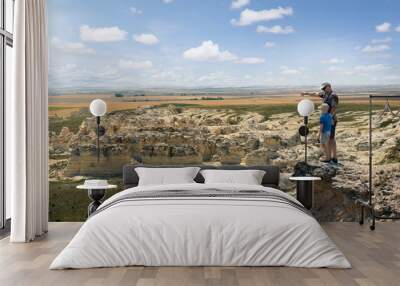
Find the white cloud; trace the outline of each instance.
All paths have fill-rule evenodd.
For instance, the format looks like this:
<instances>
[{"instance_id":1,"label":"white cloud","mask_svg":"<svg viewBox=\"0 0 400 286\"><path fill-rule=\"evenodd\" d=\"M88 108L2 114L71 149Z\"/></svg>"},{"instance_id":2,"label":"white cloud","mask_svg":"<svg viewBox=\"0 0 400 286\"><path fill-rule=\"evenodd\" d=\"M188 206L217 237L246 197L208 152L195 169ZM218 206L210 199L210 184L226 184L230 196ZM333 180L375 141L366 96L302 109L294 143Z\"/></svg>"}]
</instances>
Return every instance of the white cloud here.
<instances>
[{"instance_id":1,"label":"white cloud","mask_svg":"<svg viewBox=\"0 0 400 286\"><path fill-rule=\"evenodd\" d=\"M396 32L400 32L400 25L398 26L397 26L395 30Z\"/></svg>"},{"instance_id":2,"label":"white cloud","mask_svg":"<svg viewBox=\"0 0 400 286\"><path fill-rule=\"evenodd\" d=\"M157 81L158 82L162 81L171 83L171 81L175 82L179 81L178 82L182 83L182 81L184 81L188 79L187 75L184 73L177 67L168 67L168 69L166 70L156 70L151 76L152 79Z\"/></svg>"},{"instance_id":3,"label":"white cloud","mask_svg":"<svg viewBox=\"0 0 400 286\"><path fill-rule=\"evenodd\" d=\"M209 40L207 41L203 41L201 45L197 47L191 48L183 52L183 57L186 59L198 61L229 61L236 60L237 56L226 50L220 50L219 45Z\"/></svg>"},{"instance_id":4,"label":"white cloud","mask_svg":"<svg viewBox=\"0 0 400 286\"><path fill-rule=\"evenodd\" d=\"M95 54L96 52L94 49L86 47L83 43L77 42L66 42L61 40L57 38L53 38L51 41L51 45L55 48L66 53L74 54L79 55L86 55Z\"/></svg>"},{"instance_id":5,"label":"white cloud","mask_svg":"<svg viewBox=\"0 0 400 286\"><path fill-rule=\"evenodd\" d=\"M133 38L135 41L146 45L154 45L158 43L159 41L157 37L155 35L151 34L141 34L139 35L134 35Z\"/></svg>"},{"instance_id":6,"label":"white cloud","mask_svg":"<svg viewBox=\"0 0 400 286\"><path fill-rule=\"evenodd\" d=\"M346 69L335 66L331 66L328 70L330 72L334 73L338 75L351 76L368 76L369 74L373 74L375 75L382 72L387 71L388 67L382 64L373 64L369 65L359 65Z\"/></svg>"},{"instance_id":7,"label":"white cloud","mask_svg":"<svg viewBox=\"0 0 400 286\"><path fill-rule=\"evenodd\" d=\"M129 10L134 14L142 14L143 12L143 11L135 7L130 7Z\"/></svg>"},{"instance_id":8,"label":"white cloud","mask_svg":"<svg viewBox=\"0 0 400 286\"><path fill-rule=\"evenodd\" d=\"M265 63L265 59L264 58L250 57L243 57L245 58L241 58L236 61L235 62L239 64L260 64Z\"/></svg>"},{"instance_id":9,"label":"white cloud","mask_svg":"<svg viewBox=\"0 0 400 286\"><path fill-rule=\"evenodd\" d=\"M298 69L290 68L286 66L281 66L280 69L281 71L279 72L283 75L295 75L300 74L300 70Z\"/></svg>"},{"instance_id":10,"label":"white cloud","mask_svg":"<svg viewBox=\"0 0 400 286\"><path fill-rule=\"evenodd\" d=\"M376 45L368 45L361 49L362 52L369 53L377 53L386 51L390 49L390 46L386 44L380 44Z\"/></svg>"},{"instance_id":11,"label":"white cloud","mask_svg":"<svg viewBox=\"0 0 400 286\"><path fill-rule=\"evenodd\" d=\"M225 86L236 87L254 85L258 81L256 78L249 75L242 76L238 76L224 71L218 71L205 74L199 74L195 76L194 81L195 86L202 86L207 87L211 86L216 87L227 87ZM193 81L190 82L193 84ZM264 79L263 77L260 78Z\"/></svg>"},{"instance_id":12,"label":"white cloud","mask_svg":"<svg viewBox=\"0 0 400 286\"><path fill-rule=\"evenodd\" d=\"M385 32L389 32L391 27L391 24L389 22L385 22L375 27L377 33L378 32L382 33Z\"/></svg>"},{"instance_id":13,"label":"white cloud","mask_svg":"<svg viewBox=\"0 0 400 286\"><path fill-rule=\"evenodd\" d=\"M266 42L264 45L264 47L268 48L272 48L275 47L275 43L273 42Z\"/></svg>"},{"instance_id":14,"label":"white cloud","mask_svg":"<svg viewBox=\"0 0 400 286\"><path fill-rule=\"evenodd\" d=\"M354 67L354 71L357 72L363 73L376 72L384 70L387 68L385 65L381 64L373 64L371 65L359 65Z\"/></svg>"},{"instance_id":15,"label":"white cloud","mask_svg":"<svg viewBox=\"0 0 400 286\"><path fill-rule=\"evenodd\" d=\"M56 67L55 69L55 67L51 67L52 69L57 70L57 72L61 74L64 73L70 73L76 70L77 69L77 65L75 64L64 64L66 65Z\"/></svg>"},{"instance_id":16,"label":"white cloud","mask_svg":"<svg viewBox=\"0 0 400 286\"><path fill-rule=\"evenodd\" d=\"M183 58L196 61L232 61L237 64L260 64L265 63L265 59L256 57L246 57L240 58L234 54L227 50L221 50L218 44L217 44L209 40L207 41L203 41L201 45L197 47L191 48L183 52Z\"/></svg>"},{"instance_id":17,"label":"white cloud","mask_svg":"<svg viewBox=\"0 0 400 286\"><path fill-rule=\"evenodd\" d=\"M385 38L379 39L375 39L371 40L371 43L374 44L379 44L388 43L392 42L392 38L391 37L387 37Z\"/></svg>"},{"instance_id":18,"label":"white cloud","mask_svg":"<svg viewBox=\"0 0 400 286\"><path fill-rule=\"evenodd\" d=\"M332 66L328 68L327 71L336 75L337 76L350 76L355 75L356 71L353 69L355 68L347 69L340 67L336 66Z\"/></svg>"},{"instance_id":19,"label":"white cloud","mask_svg":"<svg viewBox=\"0 0 400 286\"><path fill-rule=\"evenodd\" d=\"M163 3L168 4L172 3L174 0L162 0Z\"/></svg>"},{"instance_id":20,"label":"white cloud","mask_svg":"<svg viewBox=\"0 0 400 286\"><path fill-rule=\"evenodd\" d=\"M125 69L148 69L153 67L153 63L152 62L148 60L144 61L123 60L120 60L119 63L119 67Z\"/></svg>"},{"instance_id":21,"label":"white cloud","mask_svg":"<svg viewBox=\"0 0 400 286\"><path fill-rule=\"evenodd\" d=\"M245 6L249 4L250 2L250 0L236 0L232 1L231 5L231 9L240 9L240 8Z\"/></svg>"},{"instance_id":22,"label":"white cloud","mask_svg":"<svg viewBox=\"0 0 400 286\"><path fill-rule=\"evenodd\" d=\"M272 27L268 27L261 25L259 25L256 31L259 33L264 33L283 34L289 34L294 32L295 31L293 27L289 26L281 27L283 26L277 25L276 25Z\"/></svg>"},{"instance_id":23,"label":"white cloud","mask_svg":"<svg viewBox=\"0 0 400 286\"><path fill-rule=\"evenodd\" d=\"M258 22L265 21L269 21L283 18L284 16L288 16L293 15L293 11L292 7L288 7L284 8L282 7L278 7L278 8L267 10L263 10L257 11L249 9L245 9L245 10L241 12L240 18L239 20L233 19L231 20L231 24L239 26L245 26L253 24Z\"/></svg>"},{"instance_id":24,"label":"white cloud","mask_svg":"<svg viewBox=\"0 0 400 286\"><path fill-rule=\"evenodd\" d=\"M231 79L231 77L222 72L214 72L198 77L197 80L199 82L222 82L220 81L226 82L226 81Z\"/></svg>"},{"instance_id":25,"label":"white cloud","mask_svg":"<svg viewBox=\"0 0 400 286\"><path fill-rule=\"evenodd\" d=\"M339 72L343 70L343 69L337 66L330 66L328 69L328 71L333 72Z\"/></svg>"},{"instance_id":26,"label":"white cloud","mask_svg":"<svg viewBox=\"0 0 400 286\"><path fill-rule=\"evenodd\" d=\"M109 27L93 28L87 25L84 25L80 27L80 37L82 41L93 42L111 42L120 41L125 39L128 33L125 31L116 26L114 27Z\"/></svg>"},{"instance_id":27,"label":"white cloud","mask_svg":"<svg viewBox=\"0 0 400 286\"><path fill-rule=\"evenodd\" d=\"M49 67L49 86L56 88L61 88L65 87L70 88L90 87L97 86L103 87L105 82L109 83L117 80L120 76L117 69L112 66L105 65L101 67L91 68L86 65L66 64L54 64Z\"/></svg>"},{"instance_id":28,"label":"white cloud","mask_svg":"<svg viewBox=\"0 0 400 286\"><path fill-rule=\"evenodd\" d=\"M320 63L326 64L330 64L333 65L343 63L344 61L343 59L335 58L329 58L331 59L324 60Z\"/></svg>"}]
</instances>

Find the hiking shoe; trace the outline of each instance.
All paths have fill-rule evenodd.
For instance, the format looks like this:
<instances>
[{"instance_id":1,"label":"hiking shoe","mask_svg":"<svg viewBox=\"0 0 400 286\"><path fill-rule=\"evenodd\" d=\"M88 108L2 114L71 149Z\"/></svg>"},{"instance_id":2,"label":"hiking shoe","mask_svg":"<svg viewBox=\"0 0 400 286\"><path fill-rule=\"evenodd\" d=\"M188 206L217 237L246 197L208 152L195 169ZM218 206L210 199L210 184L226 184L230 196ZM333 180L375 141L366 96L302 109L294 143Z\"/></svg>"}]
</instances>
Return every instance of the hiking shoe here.
<instances>
[{"instance_id":1,"label":"hiking shoe","mask_svg":"<svg viewBox=\"0 0 400 286\"><path fill-rule=\"evenodd\" d=\"M337 164L338 164L338 159L337 158L333 158L331 159L332 163Z\"/></svg>"},{"instance_id":2,"label":"hiking shoe","mask_svg":"<svg viewBox=\"0 0 400 286\"><path fill-rule=\"evenodd\" d=\"M330 160L320 160L321 163L329 163L332 161Z\"/></svg>"}]
</instances>

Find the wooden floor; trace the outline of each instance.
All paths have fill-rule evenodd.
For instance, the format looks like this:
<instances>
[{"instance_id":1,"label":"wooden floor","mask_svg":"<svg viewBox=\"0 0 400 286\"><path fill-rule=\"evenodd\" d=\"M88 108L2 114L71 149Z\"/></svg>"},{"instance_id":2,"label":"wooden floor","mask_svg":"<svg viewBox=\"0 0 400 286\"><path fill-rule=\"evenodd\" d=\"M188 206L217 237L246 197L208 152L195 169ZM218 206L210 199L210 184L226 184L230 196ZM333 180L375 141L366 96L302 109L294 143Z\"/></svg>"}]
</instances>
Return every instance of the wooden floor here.
<instances>
[{"instance_id":1,"label":"wooden floor","mask_svg":"<svg viewBox=\"0 0 400 286\"><path fill-rule=\"evenodd\" d=\"M83 285L138 285L142 286L163 285L171 286L188 285L224 285L228 286L243 285L255 286L268 285L378 285L386 286L400 285L400 223L388 222L378 224L375 232L370 232L367 225L361 226L355 223L335 223L323 224L324 228L354 266L350 270L331 269L312 269L277 267L135 267L80 270L48 270L48 266L54 258L58 254L80 227L81 223L51 223L49 234L31 244L10 244L7 238L0 241L0 286L7 286L27 285L31 286L40 285L68 286Z\"/></svg>"}]
</instances>

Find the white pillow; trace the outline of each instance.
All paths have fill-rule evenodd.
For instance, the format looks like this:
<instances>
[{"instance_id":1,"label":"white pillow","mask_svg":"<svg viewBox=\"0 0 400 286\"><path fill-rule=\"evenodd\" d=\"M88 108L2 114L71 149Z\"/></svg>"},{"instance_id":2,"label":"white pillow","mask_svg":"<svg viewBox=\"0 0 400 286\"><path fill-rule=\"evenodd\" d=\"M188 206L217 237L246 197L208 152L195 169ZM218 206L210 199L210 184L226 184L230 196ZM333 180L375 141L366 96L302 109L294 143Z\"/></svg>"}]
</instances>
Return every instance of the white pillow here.
<instances>
[{"instance_id":1,"label":"white pillow","mask_svg":"<svg viewBox=\"0 0 400 286\"><path fill-rule=\"evenodd\" d=\"M193 167L173 168L156 168L138 167L134 169L138 175L139 179L138 186L158 185L173 184L177 184L194 183L194 179L201 168L197 167Z\"/></svg>"},{"instance_id":2,"label":"white pillow","mask_svg":"<svg viewBox=\"0 0 400 286\"><path fill-rule=\"evenodd\" d=\"M200 171L205 180L205 184L218 183L229 183L238 184L257 185L261 185L264 176L266 172L261 170L218 170L209 169Z\"/></svg>"}]
</instances>

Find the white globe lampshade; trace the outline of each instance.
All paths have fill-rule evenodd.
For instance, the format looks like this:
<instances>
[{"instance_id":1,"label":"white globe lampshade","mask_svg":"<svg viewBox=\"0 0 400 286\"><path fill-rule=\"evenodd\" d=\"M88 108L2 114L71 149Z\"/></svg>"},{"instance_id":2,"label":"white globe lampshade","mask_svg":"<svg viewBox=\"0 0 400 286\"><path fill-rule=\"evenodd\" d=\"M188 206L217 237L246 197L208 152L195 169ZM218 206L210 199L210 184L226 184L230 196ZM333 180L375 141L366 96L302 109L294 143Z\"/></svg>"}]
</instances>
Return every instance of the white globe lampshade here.
<instances>
[{"instance_id":1,"label":"white globe lampshade","mask_svg":"<svg viewBox=\"0 0 400 286\"><path fill-rule=\"evenodd\" d=\"M107 106L105 102L103 100L99 99L94 99L90 104L90 111L92 114L93 115L97 117L105 115L107 110Z\"/></svg>"},{"instance_id":2,"label":"white globe lampshade","mask_svg":"<svg viewBox=\"0 0 400 286\"><path fill-rule=\"evenodd\" d=\"M302 99L298 104L297 109L299 114L304 117L309 116L314 112L314 105L313 101L312 101L308 99Z\"/></svg>"}]
</instances>

